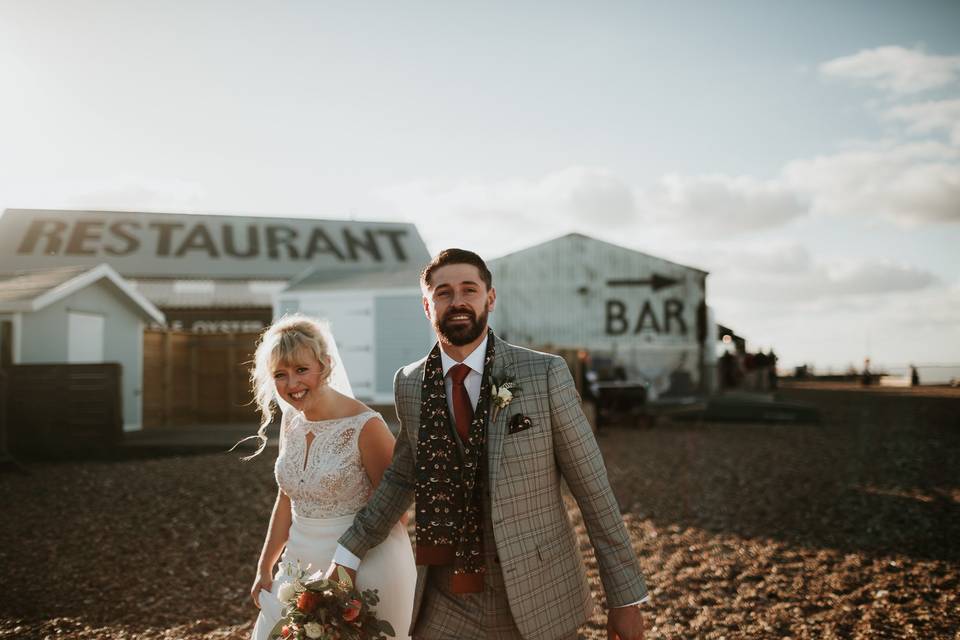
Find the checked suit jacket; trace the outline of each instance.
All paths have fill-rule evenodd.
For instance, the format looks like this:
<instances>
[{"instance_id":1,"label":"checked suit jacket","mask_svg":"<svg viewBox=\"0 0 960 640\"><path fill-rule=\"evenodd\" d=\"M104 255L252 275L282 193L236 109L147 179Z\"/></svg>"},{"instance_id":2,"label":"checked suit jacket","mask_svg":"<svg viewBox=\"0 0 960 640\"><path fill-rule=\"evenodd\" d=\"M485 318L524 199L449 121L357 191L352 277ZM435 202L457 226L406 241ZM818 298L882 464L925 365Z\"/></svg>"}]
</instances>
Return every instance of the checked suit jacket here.
<instances>
[{"instance_id":1,"label":"checked suit jacket","mask_svg":"<svg viewBox=\"0 0 960 640\"><path fill-rule=\"evenodd\" d=\"M511 612L524 639L552 638L571 634L592 615L594 605L574 529L569 521L561 490L563 479L579 506L594 550L609 607L623 606L645 598L647 590L591 428L581 410L580 399L564 359L511 345L495 337L494 376L511 376L517 384L512 401L492 418L487 426L487 486L490 492L490 508L495 542ZM356 515L354 523L338 542L362 559L367 550L381 542L415 498L415 461L419 425L424 359L401 368L395 378L396 407L401 426L392 462L366 506ZM425 586L427 567L419 566L411 634L415 625ZM510 418L518 414L529 418L523 430L508 433Z\"/></svg>"}]
</instances>

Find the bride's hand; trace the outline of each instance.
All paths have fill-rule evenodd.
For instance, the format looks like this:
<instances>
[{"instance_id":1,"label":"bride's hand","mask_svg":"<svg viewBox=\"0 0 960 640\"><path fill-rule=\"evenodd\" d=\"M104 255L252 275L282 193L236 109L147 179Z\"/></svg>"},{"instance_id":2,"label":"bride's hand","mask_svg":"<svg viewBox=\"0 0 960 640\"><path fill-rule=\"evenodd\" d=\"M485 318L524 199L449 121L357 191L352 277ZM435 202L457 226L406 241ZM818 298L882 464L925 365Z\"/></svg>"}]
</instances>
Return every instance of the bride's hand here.
<instances>
[{"instance_id":1,"label":"bride's hand","mask_svg":"<svg viewBox=\"0 0 960 640\"><path fill-rule=\"evenodd\" d=\"M258 572L250 592L252 600L257 608L260 608L259 598L260 590L270 591L272 584L272 580L269 572L262 573Z\"/></svg>"}]
</instances>

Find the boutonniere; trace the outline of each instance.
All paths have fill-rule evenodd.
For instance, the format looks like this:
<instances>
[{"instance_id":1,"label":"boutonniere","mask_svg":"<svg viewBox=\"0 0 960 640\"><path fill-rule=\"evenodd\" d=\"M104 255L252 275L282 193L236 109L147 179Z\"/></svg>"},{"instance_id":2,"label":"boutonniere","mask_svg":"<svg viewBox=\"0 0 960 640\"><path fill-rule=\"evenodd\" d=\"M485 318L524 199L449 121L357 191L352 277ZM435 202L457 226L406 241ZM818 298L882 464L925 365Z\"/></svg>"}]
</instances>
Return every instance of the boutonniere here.
<instances>
[{"instance_id":1,"label":"boutonniere","mask_svg":"<svg viewBox=\"0 0 960 640\"><path fill-rule=\"evenodd\" d=\"M492 418L490 419L495 420L500 410L508 406L512 401L515 395L521 392L521 389L512 376L507 376L501 373L500 375L493 375L491 381L491 397L493 405Z\"/></svg>"}]
</instances>

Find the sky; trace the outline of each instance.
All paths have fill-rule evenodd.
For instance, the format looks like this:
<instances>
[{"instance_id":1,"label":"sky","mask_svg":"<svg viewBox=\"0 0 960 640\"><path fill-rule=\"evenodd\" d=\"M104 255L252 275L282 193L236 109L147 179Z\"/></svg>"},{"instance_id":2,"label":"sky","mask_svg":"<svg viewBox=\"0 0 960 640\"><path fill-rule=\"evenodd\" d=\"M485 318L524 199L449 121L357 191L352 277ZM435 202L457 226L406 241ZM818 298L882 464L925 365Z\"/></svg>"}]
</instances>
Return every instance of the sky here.
<instances>
[{"instance_id":1,"label":"sky","mask_svg":"<svg viewBox=\"0 0 960 640\"><path fill-rule=\"evenodd\" d=\"M840 370L871 357L876 367L960 362L960 3L923 1L537 2L327 2L0 0L0 208L47 208L241 214L415 222L432 253L456 245L492 258L575 231L708 271L708 300L718 320L746 337L751 348L775 348L785 366L803 363Z\"/></svg>"}]
</instances>

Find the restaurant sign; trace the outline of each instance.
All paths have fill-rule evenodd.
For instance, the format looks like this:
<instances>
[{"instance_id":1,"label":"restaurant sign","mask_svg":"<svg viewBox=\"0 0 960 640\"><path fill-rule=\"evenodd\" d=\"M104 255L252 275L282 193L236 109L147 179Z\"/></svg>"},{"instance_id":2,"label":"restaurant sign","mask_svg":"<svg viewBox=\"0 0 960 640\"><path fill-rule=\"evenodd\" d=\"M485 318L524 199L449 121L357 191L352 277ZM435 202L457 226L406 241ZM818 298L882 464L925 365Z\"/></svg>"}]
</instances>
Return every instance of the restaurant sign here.
<instances>
[{"instance_id":1,"label":"restaurant sign","mask_svg":"<svg viewBox=\"0 0 960 640\"><path fill-rule=\"evenodd\" d=\"M429 253L414 225L406 223L128 212L78 211L7 209L0 218L0 274L39 268L108 263L126 277L206 277L271 279L295 277L311 266L349 271L419 265L429 260Z\"/></svg>"}]
</instances>

